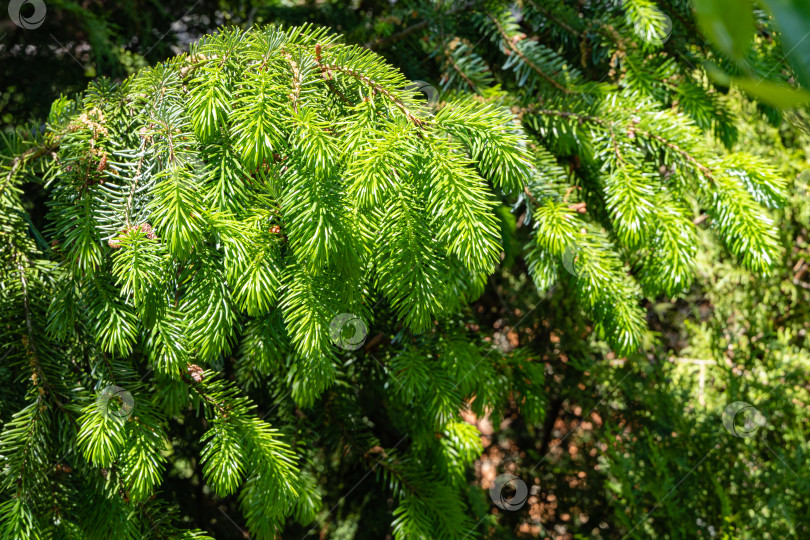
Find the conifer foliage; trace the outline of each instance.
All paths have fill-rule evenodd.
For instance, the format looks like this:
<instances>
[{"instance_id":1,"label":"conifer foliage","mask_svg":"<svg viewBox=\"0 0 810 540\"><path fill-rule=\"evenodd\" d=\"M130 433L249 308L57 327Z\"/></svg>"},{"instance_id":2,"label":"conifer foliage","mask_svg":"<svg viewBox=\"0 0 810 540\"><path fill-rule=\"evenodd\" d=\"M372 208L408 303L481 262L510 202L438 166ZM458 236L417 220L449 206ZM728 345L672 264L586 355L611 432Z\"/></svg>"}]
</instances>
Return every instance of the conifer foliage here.
<instances>
[{"instance_id":1,"label":"conifer foliage","mask_svg":"<svg viewBox=\"0 0 810 540\"><path fill-rule=\"evenodd\" d=\"M140 519L126 522L132 534L161 534L159 505L151 500L161 481L167 447L166 416L193 406L209 423L200 457L206 481L220 497L238 492L249 528L260 537L270 537L289 514L310 522L314 510L294 452L283 436L255 413L254 406L236 386L201 368L235 352L241 340L266 373L269 361L284 358L278 349L289 349L286 373L294 401L307 406L334 382L338 364L329 324L342 312L359 313L369 325L374 319L370 306L381 297L410 332L424 332L435 317L473 293L496 264L500 250L493 189L514 194L522 190L530 171L527 143L507 110L461 101L430 114L400 73L371 51L342 44L321 29L263 27L251 31L223 30L197 43L188 54L141 72L119 85L98 81L79 100L62 99L54 103L47 134L35 141L14 140L25 147L7 171L6 189L14 189L35 157L44 159L51 196L51 243L36 250L10 213L4 303L19 308L7 319L13 344L6 352L27 374L30 389L3 435L3 493L14 494L3 507L4 536L37 536L45 525L38 517L51 504L65 528L101 536L125 516L124 505L132 503ZM81 487L52 476L54 437L81 455ZM82 519L78 492L88 491L121 507L101 519L109 529ZM486 144L490 185L469 156ZM64 429L73 434L76 443L60 438Z\"/></svg>"},{"instance_id":2,"label":"conifer foliage","mask_svg":"<svg viewBox=\"0 0 810 540\"><path fill-rule=\"evenodd\" d=\"M318 526L329 516L318 485L318 470L346 459L372 470L395 502L391 528L396 539L471 537L478 535L465 498L466 470L482 451L477 430L459 419L462 407L479 414L517 402L529 424L542 421L544 370L527 349L496 349L471 331L458 309L480 295L502 252L503 204L511 204L531 229L523 250L532 279L540 292L564 281L617 353L637 351L646 333L641 297L676 296L693 280L697 248L696 209L703 210L731 254L753 271L766 272L781 251L768 210L781 204L783 181L755 157L705 144L707 132L730 145L735 137L716 90L692 67L665 54L661 20L646 1L634 0L619 8L612 2L590 2L588 26L569 5L529 1L521 14L493 3L419 3L419 9L447 25L418 42L436 51L447 98L434 111L380 55L312 27L220 29L177 57L141 71L120 84L97 80L81 97L54 102L46 132L22 131L4 140L0 315L4 337L2 379L23 389L2 402L0 538L101 537L125 530L130 537L203 537L178 525L159 493L172 452L181 448L170 427L202 424L198 455L204 480L217 497L237 496L247 529L258 538L272 538L290 522ZM49 189L49 229L39 233L27 217L18 194L25 181L43 182ZM341 314L353 314L384 337L380 349L339 347ZM274 408L260 412L250 392L271 396ZM526 32L553 36L549 47Z\"/></svg>"},{"instance_id":3,"label":"conifer foliage","mask_svg":"<svg viewBox=\"0 0 810 540\"><path fill-rule=\"evenodd\" d=\"M490 142L493 162L507 167L492 177L494 187L515 193L523 187L529 168L526 145L509 114L491 106L478 108L475 124L462 119L469 105L461 104L429 117L401 75L368 50L339 44L326 33L302 28L285 32L272 27L249 33L229 29L203 40L187 55L138 74L120 87L101 83L92 87L79 105L62 100L55 107L66 119L59 133L59 178L53 182L52 210L55 236L74 295L61 297L50 309L49 330L65 337L73 327L74 298L85 295L98 309L93 321L98 344L105 353L129 354L142 332L150 331L152 358L162 374L178 380L190 356L205 363L233 349L237 327L246 317L259 318L278 310L309 380L297 397L309 402L333 379L329 322L341 312L361 312L370 324L370 290L381 292L412 331L424 331L434 315L465 290L446 286L450 275L461 274L472 283L493 269L499 252L492 193L467 156L467 146ZM465 138L448 136L463 129ZM186 340L173 339L180 329Z\"/></svg>"},{"instance_id":4,"label":"conifer foliage","mask_svg":"<svg viewBox=\"0 0 810 540\"><path fill-rule=\"evenodd\" d=\"M733 120L729 118L723 89L712 77L728 85L730 78L722 72L789 79L781 51L770 42L750 46L719 13L714 20L748 56L736 59L703 38L689 1L671 1L660 4L646 0L603 0L581 3L528 0L508 9L498 2L419 2L421 23L368 43L403 64L413 49L434 60L436 79L449 95L479 94L511 108L532 142L532 178L515 207L534 231L525 244L526 260L537 289L544 292L563 278L598 326L599 333L619 354L635 351L643 341L646 324L638 301L643 297L675 296L688 289L694 276L698 223L707 222L741 265L765 274L782 253L770 211L783 203L785 184L769 163L743 152L728 153L710 137L730 149L737 139ZM411 15L411 5L393 6L387 17L407 21ZM775 34L774 22L763 18L761 32ZM772 86L761 80L741 87ZM474 155L486 164L486 150ZM777 110L763 106L767 113L778 118ZM706 0L696 4L725 4ZM782 92L798 91L782 85Z\"/></svg>"}]
</instances>

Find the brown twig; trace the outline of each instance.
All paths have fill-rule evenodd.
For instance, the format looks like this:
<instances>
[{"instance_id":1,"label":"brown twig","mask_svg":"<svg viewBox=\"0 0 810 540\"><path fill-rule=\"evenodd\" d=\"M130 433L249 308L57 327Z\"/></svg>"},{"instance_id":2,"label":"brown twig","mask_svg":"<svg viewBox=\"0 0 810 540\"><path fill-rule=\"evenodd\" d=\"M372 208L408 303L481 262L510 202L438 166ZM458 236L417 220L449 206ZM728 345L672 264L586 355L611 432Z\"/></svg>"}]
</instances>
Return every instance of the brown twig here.
<instances>
[{"instance_id":1,"label":"brown twig","mask_svg":"<svg viewBox=\"0 0 810 540\"><path fill-rule=\"evenodd\" d=\"M538 66L533 62L518 48L497 19L490 15L489 17L495 24L504 41L502 42L506 43L510 50L519 56L522 61L543 78L560 90L567 94L575 93L561 84L552 77L546 73Z\"/></svg>"},{"instance_id":2,"label":"brown twig","mask_svg":"<svg viewBox=\"0 0 810 540\"><path fill-rule=\"evenodd\" d=\"M316 44L315 51L316 63L318 63L322 76L330 90L342 100L346 105L354 105L337 87L334 82L332 74L323 66L321 54L321 44Z\"/></svg>"},{"instance_id":3,"label":"brown twig","mask_svg":"<svg viewBox=\"0 0 810 540\"><path fill-rule=\"evenodd\" d=\"M10 183L11 179L20 167L25 164L28 160L34 160L54 151L58 148L58 142L54 141L47 145L27 150L12 160L12 164L0 189L0 196L2 194Z\"/></svg>"},{"instance_id":4,"label":"brown twig","mask_svg":"<svg viewBox=\"0 0 810 540\"><path fill-rule=\"evenodd\" d=\"M293 91L290 96L294 113L298 111L298 106L297 104L300 97L301 80L300 79L300 71L299 67L292 57L290 53L286 51L282 51L282 56L284 56L290 64L293 77Z\"/></svg>"},{"instance_id":5,"label":"brown twig","mask_svg":"<svg viewBox=\"0 0 810 540\"><path fill-rule=\"evenodd\" d=\"M532 7L544 16L552 21L559 26L575 36L580 38L581 33L556 16L543 6L532 0L528 0Z\"/></svg>"},{"instance_id":6,"label":"brown twig","mask_svg":"<svg viewBox=\"0 0 810 540\"><path fill-rule=\"evenodd\" d=\"M478 88L473 81L460 69L450 53L445 49L444 54L447 60L450 65L473 91L474 91Z\"/></svg>"},{"instance_id":7,"label":"brown twig","mask_svg":"<svg viewBox=\"0 0 810 540\"><path fill-rule=\"evenodd\" d=\"M34 332L30 309L27 279L25 273L25 268L23 265L22 258L27 258L23 253L15 249L17 253L17 265L20 276L20 280L23 291L23 304L27 334L26 344L31 354L31 359L37 374L37 380L41 382L46 388L48 393L60 410L65 413L67 417L77 425L75 420L70 416L62 403L57 397L53 387L47 379L43 369L39 360L39 352L34 339Z\"/></svg>"},{"instance_id":8,"label":"brown twig","mask_svg":"<svg viewBox=\"0 0 810 540\"><path fill-rule=\"evenodd\" d=\"M145 153L145 147L147 138L142 136L142 141L140 151L141 156L140 156L135 176L134 176L130 191L125 208L125 218L127 227L131 227L131 213L134 195L141 177Z\"/></svg>"},{"instance_id":9,"label":"brown twig","mask_svg":"<svg viewBox=\"0 0 810 540\"><path fill-rule=\"evenodd\" d=\"M636 131L639 133L650 138L657 140L669 148L682 155L685 159L691 163L706 176L709 180L714 181L712 170L700 163L689 153L670 141L660 136L644 131Z\"/></svg>"},{"instance_id":10,"label":"brown twig","mask_svg":"<svg viewBox=\"0 0 810 540\"><path fill-rule=\"evenodd\" d=\"M321 56L321 49L320 45L316 45L316 61L323 71L325 70L331 79L333 76L333 72L341 73L349 76L371 87L375 92L383 95L393 102L414 125L420 128L424 128L427 123L408 110L404 103L387 89L372 79L363 74L344 66L324 62Z\"/></svg>"},{"instance_id":11,"label":"brown twig","mask_svg":"<svg viewBox=\"0 0 810 540\"><path fill-rule=\"evenodd\" d=\"M201 384L192 378L191 375L181 371L181 378L188 383L190 388L207 402L218 410L223 418L227 418L228 414L228 409L201 390L197 387Z\"/></svg>"}]
</instances>

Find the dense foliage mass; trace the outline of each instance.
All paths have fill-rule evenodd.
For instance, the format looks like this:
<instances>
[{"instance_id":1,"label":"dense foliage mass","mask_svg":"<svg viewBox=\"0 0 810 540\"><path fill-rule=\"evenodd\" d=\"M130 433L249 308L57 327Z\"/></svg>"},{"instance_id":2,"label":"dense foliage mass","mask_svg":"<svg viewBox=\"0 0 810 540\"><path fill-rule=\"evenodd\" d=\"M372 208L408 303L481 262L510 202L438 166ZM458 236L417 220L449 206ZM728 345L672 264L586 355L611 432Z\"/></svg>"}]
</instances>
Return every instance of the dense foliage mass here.
<instances>
[{"instance_id":1,"label":"dense foliage mass","mask_svg":"<svg viewBox=\"0 0 810 540\"><path fill-rule=\"evenodd\" d=\"M807 193L787 184L806 166L806 115L779 109L807 103L804 50L787 21L803 14L789 2L764 2L767 12L719 0L651 2L647 0L568 2L529 0L506 9L498 2L364 2L355 10L328 3L285 11L274 5L252 9L245 23L314 20L340 29L352 45L323 29L269 25L220 28L180 55L116 82L100 78L80 96L56 99L44 129L23 127L3 136L0 324L3 333L2 400L0 538L72 537L227 537L243 527L255 538L319 535L331 538L452 538L575 535L602 537L801 537L808 483L800 462L806 449L806 282ZM486 492L492 463L530 485L523 511L493 510ZM734 400L757 405L743 436L730 434L720 412ZM47 215L29 205L46 197Z\"/></svg>"}]
</instances>

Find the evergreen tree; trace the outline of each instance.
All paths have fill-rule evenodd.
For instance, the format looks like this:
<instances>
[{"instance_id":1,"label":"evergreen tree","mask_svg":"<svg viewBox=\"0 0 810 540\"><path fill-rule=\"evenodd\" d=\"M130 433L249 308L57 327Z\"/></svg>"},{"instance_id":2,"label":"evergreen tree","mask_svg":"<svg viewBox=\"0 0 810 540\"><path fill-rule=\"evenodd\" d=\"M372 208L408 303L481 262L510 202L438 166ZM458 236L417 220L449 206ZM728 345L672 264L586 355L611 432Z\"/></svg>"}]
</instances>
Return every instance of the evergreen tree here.
<instances>
[{"instance_id":1,"label":"evergreen tree","mask_svg":"<svg viewBox=\"0 0 810 540\"><path fill-rule=\"evenodd\" d=\"M571 5L537 1L506 11L498 2L422 2L380 7L379 20L407 21L414 11L425 19L369 38L367 45L395 59L417 47L432 52L445 95L435 111L426 106L405 77L376 54L311 27L222 29L179 56L115 84L97 80L82 96L55 101L45 130L21 130L4 138L2 281L3 381L19 385L3 402L1 535L98 537L123 530L132 537L203 536L178 524L159 492L167 466L199 459L203 479L219 499L235 495L248 531L260 539L328 526L345 493L335 494L324 471L344 471L347 493L375 471L382 495L394 499L390 528L395 538L462 538L480 534L481 493L467 495L469 466L481 453L479 432L460 418L460 410L497 417L512 403L530 426L543 421L548 403L543 364L532 347L492 347L477 330L468 304L480 296L500 259L522 254L535 287L542 293L561 282L617 354L633 356L650 339L642 299L683 294L693 283L700 242L697 224L709 221L714 234L745 269L764 274L783 256L771 211L783 204L785 181L761 158L706 143L712 135L730 148L738 136L723 95L698 63L695 48L730 75L714 77L746 87L733 43L727 51L700 41L685 1L670 4L675 22L670 40L661 10L641 0ZM48 228L39 232L21 204L20 189L32 179L49 188ZM759 73L778 67L778 49L767 43L743 49ZM381 510L372 491L362 504L345 507L344 525ZM362 347L366 327L375 335Z\"/></svg>"},{"instance_id":2,"label":"evergreen tree","mask_svg":"<svg viewBox=\"0 0 810 540\"><path fill-rule=\"evenodd\" d=\"M420 333L476 289L497 262L498 243L493 194L470 160L470 149L488 143L493 186L507 193L519 193L530 170L526 142L506 110L462 101L428 116L401 74L364 49L343 45L322 30L265 28L252 31L224 30L196 44L190 53L140 73L118 86L100 80L79 100L60 99L53 106L47 134L13 160L7 179L20 178L25 165L43 155L51 194L51 243L47 258L24 238L13 238L7 253L9 317L11 365L31 373L27 404L7 427L3 443L10 457L3 488L16 493L5 506L5 529L12 537L37 528L32 518L50 506L64 528L95 535L125 516L100 506L90 522L79 514L82 488L97 497L116 492L136 506L142 519L126 521L133 536L154 527L155 503L148 502L160 480L167 446L166 417L193 406L209 423L200 457L206 480L220 497L239 491L249 530L268 538L290 514L311 522L316 502L307 496L309 479L283 436L260 418L236 386L197 365L212 365L241 348L245 368L264 374L281 370L297 404L310 405L338 379L340 367L332 341L341 339L329 325L343 312L361 313L365 324L373 324L371 305L379 296L408 331ZM97 482L40 499L52 461L74 445L83 462L74 468L83 481ZM446 453L463 449L462 464L474 457L474 434L447 414L436 420L454 438ZM466 523L459 505L448 522L448 535L456 535ZM72 435L54 450L47 441L63 429ZM9 233L22 234L20 225L11 220ZM460 464L442 474L464 473Z\"/></svg>"}]
</instances>

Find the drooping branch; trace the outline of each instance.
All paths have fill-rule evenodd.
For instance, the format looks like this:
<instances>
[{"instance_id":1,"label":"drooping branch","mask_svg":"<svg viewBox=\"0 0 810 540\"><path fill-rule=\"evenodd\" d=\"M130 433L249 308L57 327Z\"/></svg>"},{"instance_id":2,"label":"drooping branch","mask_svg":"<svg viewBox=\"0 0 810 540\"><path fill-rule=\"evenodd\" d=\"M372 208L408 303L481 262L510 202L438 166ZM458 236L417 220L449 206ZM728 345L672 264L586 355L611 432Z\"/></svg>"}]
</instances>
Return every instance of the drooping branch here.
<instances>
[{"instance_id":1,"label":"drooping branch","mask_svg":"<svg viewBox=\"0 0 810 540\"><path fill-rule=\"evenodd\" d=\"M490 15L489 17L496 26L502 38L503 42L514 54L518 55L523 62L544 79L558 89L566 94L571 94L575 92L560 83L548 74L535 63L531 61L515 43L497 19Z\"/></svg>"},{"instance_id":2,"label":"drooping branch","mask_svg":"<svg viewBox=\"0 0 810 540\"><path fill-rule=\"evenodd\" d=\"M379 93L387 97L416 127L423 128L428 123L419 118L405 106L401 99L394 95L387 89L369 77L359 72L348 67L327 63L323 61L321 54L321 46L316 44L316 60L322 71L325 70L331 77L333 72L338 72L349 76L371 87L375 93Z\"/></svg>"}]
</instances>

